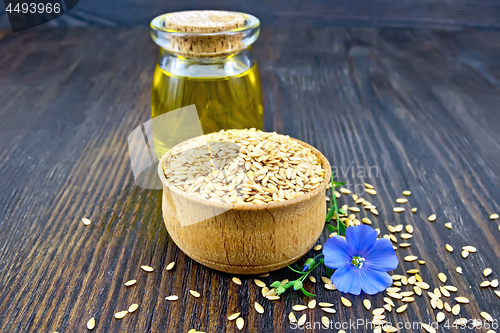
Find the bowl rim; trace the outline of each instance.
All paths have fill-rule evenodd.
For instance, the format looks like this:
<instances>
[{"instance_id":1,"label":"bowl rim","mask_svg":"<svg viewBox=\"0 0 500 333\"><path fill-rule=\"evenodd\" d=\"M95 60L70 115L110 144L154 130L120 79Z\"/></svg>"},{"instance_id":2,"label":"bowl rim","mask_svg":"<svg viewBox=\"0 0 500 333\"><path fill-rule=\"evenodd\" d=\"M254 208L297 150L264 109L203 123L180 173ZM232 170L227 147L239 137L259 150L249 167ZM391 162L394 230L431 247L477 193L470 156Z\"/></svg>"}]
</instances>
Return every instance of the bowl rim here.
<instances>
[{"instance_id":1,"label":"bowl rim","mask_svg":"<svg viewBox=\"0 0 500 333\"><path fill-rule=\"evenodd\" d=\"M331 168L330 164L325 156L316 148L302 141L292 137L289 137L303 146L310 149L314 154L320 158L322 165L325 170L325 177L319 186L303 195L293 198L293 199L261 204L245 203L237 203L233 204L220 201L218 202L198 197L181 190L174 186L169 185L163 171L163 165L174 147L184 144L189 141L206 136L202 135L184 141L171 148L163 155L158 164L158 173L165 190L165 186L171 191L184 198L206 206L235 210L243 210L247 211L252 210L263 210L281 208L307 201L308 200L320 193L320 191L325 191L328 184L330 182Z\"/></svg>"}]
</instances>

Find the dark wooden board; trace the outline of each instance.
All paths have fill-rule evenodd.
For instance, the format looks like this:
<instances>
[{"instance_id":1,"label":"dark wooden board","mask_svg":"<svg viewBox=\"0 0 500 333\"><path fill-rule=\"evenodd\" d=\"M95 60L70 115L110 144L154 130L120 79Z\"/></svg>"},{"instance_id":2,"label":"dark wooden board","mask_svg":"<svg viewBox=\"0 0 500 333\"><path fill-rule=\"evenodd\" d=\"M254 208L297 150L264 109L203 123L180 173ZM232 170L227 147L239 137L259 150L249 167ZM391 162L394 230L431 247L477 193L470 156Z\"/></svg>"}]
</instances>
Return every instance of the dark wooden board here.
<instances>
[{"instance_id":1,"label":"dark wooden board","mask_svg":"<svg viewBox=\"0 0 500 333\"><path fill-rule=\"evenodd\" d=\"M0 248L0 332L84 332L87 320L94 315L97 321L95 332L186 332L192 328L209 332L237 332L233 322L226 321L226 315L240 310L247 321L245 332L293 332L286 319L292 305L306 302L306 297L288 292L279 302L266 301L248 276L241 287L230 282L231 276L208 269L187 258L168 237L161 218L161 191L140 189L135 185L129 164L127 135L150 117L151 82L157 50L146 27L122 28L89 27L38 29L16 34L0 30ZM366 181L375 185L378 195L369 199L378 206L379 217L371 219L386 234L388 224L411 224L416 228L410 249L397 249L401 258L412 253L427 261L420 274L432 287L439 286L437 272L444 272L471 304L462 307L462 317L479 319L481 310L499 319L499 299L491 289L479 289L483 269L490 266L494 271L490 279L500 277L499 221L489 221L488 215L499 211L500 137L498 126L500 119L500 32L467 30L462 32L402 29L294 28L294 26L265 28L255 47L263 84L266 129L288 134L309 143L321 150L339 171L361 167L372 171L371 178L342 173L338 178L357 185ZM326 291L321 284L306 283L306 288L317 293L317 300L335 303L337 314L329 316L337 322L371 317L362 307L363 296L346 296L354 302L351 310L340 306L340 292ZM431 309L426 295L412 303L404 315L387 314L392 321L419 322L433 319L436 312ZM417 214L391 212L403 190L411 190L410 204L418 210ZM140 304L139 311L118 321L112 315L134 303ZM284 268L262 279L266 282L295 276ZM459 248L467 244L479 249L467 259L461 259ZM318 321L323 314L319 308L307 312L310 320ZM252 307L255 300L264 305L266 313L259 316ZM396 274L419 265L402 261ZM383 304L383 294L368 297L376 307ZM198 290L203 296L199 300L188 296L188 289ZM170 294L180 295L180 300L172 304L163 299ZM156 269L148 275L139 268L146 263ZM138 284L126 289L124 281L137 278ZM173 272L164 269L171 260L177 263ZM89 227L80 223L83 216L93 220ZM427 215L437 213L437 222L427 222ZM446 242L456 247L452 254L445 250ZM445 229L444 222L453 222L453 230ZM456 266L463 267L463 276L455 273ZM346 196L340 203L353 202ZM324 272L313 273L318 279ZM458 331L441 328L440 332Z\"/></svg>"},{"instance_id":2,"label":"dark wooden board","mask_svg":"<svg viewBox=\"0 0 500 333\"><path fill-rule=\"evenodd\" d=\"M156 16L167 12L198 9L232 10L250 13L260 18L265 25L274 25L279 26L286 23L298 25L303 24L318 26L331 26L404 27L460 29L468 26L494 28L500 28L500 3L496 0L358 0L315 0L309 1L291 0L266 0L244 1L215 0L207 1L192 0L169 2L158 0L109 0L105 1L93 0L83 0L67 14L47 24L52 25L72 26L91 25L120 26L147 25ZM0 3L0 27L9 27L3 3Z\"/></svg>"}]
</instances>

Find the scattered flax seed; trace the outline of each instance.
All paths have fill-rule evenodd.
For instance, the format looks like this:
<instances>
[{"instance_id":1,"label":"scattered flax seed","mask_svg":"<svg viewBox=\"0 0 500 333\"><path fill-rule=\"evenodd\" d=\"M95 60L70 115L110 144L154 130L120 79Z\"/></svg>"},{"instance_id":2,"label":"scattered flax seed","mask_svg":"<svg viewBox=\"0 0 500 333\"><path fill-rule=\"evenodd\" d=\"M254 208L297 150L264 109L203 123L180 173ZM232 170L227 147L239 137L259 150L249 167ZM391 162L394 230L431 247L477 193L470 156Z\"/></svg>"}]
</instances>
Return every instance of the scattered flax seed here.
<instances>
[{"instance_id":1,"label":"scattered flax seed","mask_svg":"<svg viewBox=\"0 0 500 333\"><path fill-rule=\"evenodd\" d=\"M497 279L493 279L495 280L492 280L490 286L494 288L497 288L499 284L499 281Z\"/></svg>"},{"instance_id":2,"label":"scattered flax seed","mask_svg":"<svg viewBox=\"0 0 500 333\"><path fill-rule=\"evenodd\" d=\"M462 268L460 267L456 267L456 271L460 274L462 274Z\"/></svg>"},{"instance_id":3,"label":"scattered flax seed","mask_svg":"<svg viewBox=\"0 0 500 333\"><path fill-rule=\"evenodd\" d=\"M254 306L256 311L261 314L265 313L264 312L264 308L259 303L255 302Z\"/></svg>"},{"instance_id":4,"label":"scattered flax seed","mask_svg":"<svg viewBox=\"0 0 500 333\"><path fill-rule=\"evenodd\" d=\"M313 283L316 283L317 282L315 278L311 275L308 276L309 280Z\"/></svg>"},{"instance_id":5,"label":"scattered flax seed","mask_svg":"<svg viewBox=\"0 0 500 333\"><path fill-rule=\"evenodd\" d=\"M199 298L201 296L199 292L192 290L189 291L191 295L197 298Z\"/></svg>"},{"instance_id":6,"label":"scattered flax seed","mask_svg":"<svg viewBox=\"0 0 500 333\"><path fill-rule=\"evenodd\" d=\"M444 306L445 310L449 312L453 311L452 310L451 306L446 302L445 301Z\"/></svg>"},{"instance_id":7,"label":"scattered flax seed","mask_svg":"<svg viewBox=\"0 0 500 333\"><path fill-rule=\"evenodd\" d=\"M341 188L339 189L340 193L345 194L349 194L352 192L348 189L344 188Z\"/></svg>"},{"instance_id":8,"label":"scattered flax seed","mask_svg":"<svg viewBox=\"0 0 500 333\"><path fill-rule=\"evenodd\" d=\"M379 316L383 314L385 310L382 308L377 308L372 311L372 315L377 316Z\"/></svg>"},{"instance_id":9,"label":"scattered flax seed","mask_svg":"<svg viewBox=\"0 0 500 333\"><path fill-rule=\"evenodd\" d=\"M121 319L125 317L128 313L128 311L122 311L115 313L114 317L117 319Z\"/></svg>"},{"instance_id":10,"label":"scattered flax seed","mask_svg":"<svg viewBox=\"0 0 500 333\"><path fill-rule=\"evenodd\" d=\"M292 308L293 310L298 312L301 311L306 310L307 308L307 306L303 305L294 305Z\"/></svg>"},{"instance_id":11,"label":"scattered flax seed","mask_svg":"<svg viewBox=\"0 0 500 333\"><path fill-rule=\"evenodd\" d=\"M366 310L370 310L371 308L371 301L367 299L366 298L363 302L363 304L366 309Z\"/></svg>"},{"instance_id":12,"label":"scattered flax seed","mask_svg":"<svg viewBox=\"0 0 500 333\"><path fill-rule=\"evenodd\" d=\"M324 302L320 302L319 301L318 306L327 308L332 307L333 307L333 304L332 303Z\"/></svg>"},{"instance_id":13,"label":"scattered flax seed","mask_svg":"<svg viewBox=\"0 0 500 333\"><path fill-rule=\"evenodd\" d=\"M133 304L128 308L128 312L131 313L135 312L138 309L139 305L135 303Z\"/></svg>"},{"instance_id":14,"label":"scattered flax seed","mask_svg":"<svg viewBox=\"0 0 500 333\"><path fill-rule=\"evenodd\" d=\"M343 297L341 297L341 301L343 305L347 307L351 307L352 305L352 303L347 299Z\"/></svg>"},{"instance_id":15,"label":"scattered flax seed","mask_svg":"<svg viewBox=\"0 0 500 333\"><path fill-rule=\"evenodd\" d=\"M434 222L436 219L436 214L433 214L429 216L428 219L430 222Z\"/></svg>"},{"instance_id":16,"label":"scattered flax seed","mask_svg":"<svg viewBox=\"0 0 500 333\"><path fill-rule=\"evenodd\" d=\"M410 210L414 213L418 212L417 211L417 208L415 208L417 207L413 208Z\"/></svg>"},{"instance_id":17,"label":"scattered flax seed","mask_svg":"<svg viewBox=\"0 0 500 333\"><path fill-rule=\"evenodd\" d=\"M452 225L451 222L447 222L449 223L445 223L445 227L449 229L452 229Z\"/></svg>"},{"instance_id":18,"label":"scattered flax seed","mask_svg":"<svg viewBox=\"0 0 500 333\"><path fill-rule=\"evenodd\" d=\"M238 330L242 330L244 326L245 323L243 318L242 317L238 317L236 320L236 325L238 329Z\"/></svg>"},{"instance_id":19,"label":"scattered flax seed","mask_svg":"<svg viewBox=\"0 0 500 333\"><path fill-rule=\"evenodd\" d=\"M433 327L428 324L424 323L422 323L422 326L427 332L432 333L436 333L436 331Z\"/></svg>"},{"instance_id":20,"label":"scattered flax seed","mask_svg":"<svg viewBox=\"0 0 500 333\"><path fill-rule=\"evenodd\" d=\"M166 268L167 271L172 270L174 268L175 264L175 262L172 262L168 264Z\"/></svg>"},{"instance_id":21,"label":"scattered flax seed","mask_svg":"<svg viewBox=\"0 0 500 333\"><path fill-rule=\"evenodd\" d=\"M486 312L482 312L480 313L482 317L486 320L490 322L493 322L493 319L491 315Z\"/></svg>"},{"instance_id":22,"label":"scattered flax seed","mask_svg":"<svg viewBox=\"0 0 500 333\"><path fill-rule=\"evenodd\" d=\"M405 229L408 233L412 234L414 230L413 226L409 225L406 225Z\"/></svg>"},{"instance_id":23,"label":"scattered flax seed","mask_svg":"<svg viewBox=\"0 0 500 333\"><path fill-rule=\"evenodd\" d=\"M232 314L228 316L228 320L231 321L236 319L240 316L240 312L239 312Z\"/></svg>"},{"instance_id":24,"label":"scattered flax seed","mask_svg":"<svg viewBox=\"0 0 500 333\"><path fill-rule=\"evenodd\" d=\"M322 249L322 245L321 244L317 244L319 245L314 246L313 250L318 251Z\"/></svg>"},{"instance_id":25,"label":"scattered flax seed","mask_svg":"<svg viewBox=\"0 0 500 333\"><path fill-rule=\"evenodd\" d=\"M414 285L416 281L416 277L414 276L412 276L408 278L408 283L412 285Z\"/></svg>"},{"instance_id":26,"label":"scattered flax seed","mask_svg":"<svg viewBox=\"0 0 500 333\"><path fill-rule=\"evenodd\" d=\"M491 284L491 282L489 281L484 281L480 283L480 287L489 287Z\"/></svg>"},{"instance_id":27,"label":"scattered flax seed","mask_svg":"<svg viewBox=\"0 0 500 333\"><path fill-rule=\"evenodd\" d=\"M418 262L420 265L424 265L427 263L423 260L418 260Z\"/></svg>"},{"instance_id":28,"label":"scattered flax seed","mask_svg":"<svg viewBox=\"0 0 500 333\"><path fill-rule=\"evenodd\" d=\"M370 219L366 218L362 218L362 222L366 224L371 225L372 223L372 221Z\"/></svg>"},{"instance_id":29,"label":"scattered flax seed","mask_svg":"<svg viewBox=\"0 0 500 333\"><path fill-rule=\"evenodd\" d=\"M325 289L330 290L337 290L337 287L335 285L331 284L326 284L324 285Z\"/></svg>"},{"instance_id":30,"label":"scattered flax seed","mask_svg":"<svg viewBox=\"0 0 500 333\"><path fill-rule=\"evenodd\" d=\"M258 275L260 277L264 277L262 278L267 277L271 274L269 273L266 273Z\"/></svg>"},{"instance_id":31,"label":"scattered flax seed","mask_svg":"<svg viewBox=\"0 0 500 333\"><path fill-rule=\"evenodd\" d=\"M464 246L463 245L462 250L467 251L470 253L474 253L478 251L477 250L474 246Z\"/></svg>"},{"instance_id":32,"label":"scattered flax seed","mask_svg":"<svg viewBox=\"0 0 500 333\"><path fill-rule=\"evenodd\" d=\"M402 299L403 297L403 296L397 293L387 293L387 295L395 299Z\"/></svg>"},{"instance_id":33,"label":"scattered flax seed","mask_svg":"<svg viewBox=\"0 0 500 333\"><path fill-rule=\"evenodd\" d=\"M358 212L361 210L357 207L350 207L347 209L353 212Z\"/></svg>"},{"instance_id":34,"label":"scattered flax seed","mask_svg":"<svg viewBox=\"0 0 500 333\"><path fill-rule=\"evenodd\" d=\"M397 332L398 330L394 327L390 325L386 324L382 328L384 332L389 333Z\"/></svg>"},{"instance_id":35,"label":"scattered flax seed","mask_svg":"<svg viewBox=\"0 0 500 333\"><path fill-rule=\"evenodd\" d=\"M452 307L452 314L456 316L457 315L460 313L460 306L461 305L457 304L456 305Z\"/></svg>"},{"instance_id":36,"label":"scattered flax seed","mask_svg":"<svg viewBox=\"0 0 500 333\"><path fill-rule=\"evenodd\" d=\"M372 209L371 207L370 212L376 216L378 216L378 214L379 214L377 209L373 208Z\"/></svg>"},{"instance_id":37,"label":"scattered flax seed","mask_svg":"<svg viewBox=\"0 0 500 333\"><path fill-rule=\"evenodd\" d=\"M83 224L87 226L91 224L91 221L87 218L82 218L82 220Z\"/></svg>"},{"instance_id":38,"label":"scattered flax seed","mask_svg":"<svg viewBox=\"0 0 500 333\"><path fill-rule=\"evenodd\" d=\"M170 295L172 296L167 296L165 299L169 301L174 301L178 300L178 296L174 295Z\"/></svg>"},{"instance_id":39,"label":"scattered flax seed","mask_svg":"<svg viewBox=\"0 0 500 333\"><path fill-rule=\"evenodd\" d=\"M396 207L392 209L394 210L393 211L397 213L403 212L405 209L402 207Z\"/></svg>"},{"instance_id":40,"label":"scattered flax seed","mask_svg":"<svg viewBox=\"0 0 500 333\"><path fill-rule=\"evenodd\" d=\"M450 244L446 244L446 246L445 246L447 251L449 252L453 252L453 248Z\"/></svg>"},{"instance_id":41,"label":"scattered flax seed","mask_svg":"<svg viewBox=\"0 0 500 333\"><path fill-rule=\"evenodd\" d=\"M438 312L436 316L436 319L438 323L442 322L445 318L445 314L442 312Z\"/></svg>"},{"instance_id":42,"label":"scattered flax seed","mask_svg":"<svg viewBox=\"0 0 500 333\"><path fill-rule=\"evenodd\" d=\"M398 198L396 201L397 203L402 204L407 203L408 201L407 199L403 198Z\"/></svg>"},{"instance_id":43,"label":"scattered flax seed","mask_svg":"<svg viewBox=\"0 0 500 333\"><path fill-rule=\"evenodd\" d=\"M95 318L93 317L89 319L87 323L87 328L88 330L92 330L95 326Z\"/></svg>"},{"instance_id":44,"label":"scattered flax seed","mask_svg":"<svg viewBox=\"0 0 500 333\"><path fill-rule=\"evenodd\" d=\"M254 283L259 287L264 288L262 287L266 287L266 284L262 281L258 279L254 279Z\"/></svg>"},{"instance_id":45,"label":"scattered flax seed","mask_svg":"<svg viewBox=\"0 0 500 333\"><path fill-rule=\"evenodd\" d=\"M491 268L487 268L483 271L483 275L486 277L488 276L492 273L492 269Z\"/></svg>"},{"instance_id":46,"label":"scattered flax seed","mask_svg":"<svg viewBox=\"0 0 500 333\"><path fill-rule=\"evenodd\" d=\"M332 314L335 314L336 312L336 310L332 308L328 308L328 307L326 308L321 308L322 311Z\"/></svg>"},{"instance_id":47,"label":"scattered flax seed","mask_svg":"<svg viewBox=\"0 0 500 333\"><path fill-rule=\"evenodd\" d=\"M366 189L365 192L371 195L375 195L378 193L373 189Z\"/></svg>"},{"instance_id":48,"label":"scattered flax seed","mask_svg":"<svg viewBox=\"0 0 500 333\"><path fill-rule=\"evenodd\" d=\"M406 304L404 305L403 305L397 308L396 311L398 313L402 313L406 310L408 305Z\"/></svg>"},{"instance_id":49,"label":"scattered flax seed","mask_svg":"<svg viewBox=\"0 0 500 333\"><path fill-rule=\"evenodd\" d=\"M500 299L500 291L496 290L495 289L495 293Z\"/></svg>"},{"instance_id":50,"label":"scattered flax seed","mask_svg":"<svg viewBox=\"0 0 500 333\"><path fill-rule=\"evenodd\" d=\"M296 323L297 321L296 317L293 312L290 312L288 316L290 323Z\"/></svg>"},{"instance_id":51,"label":"scattered flax seed","mask_svg":"<svg viewBox=\"0 0 500 333\"><path fill-rule=\"evenodd\" d=\"M398 245L402 248L407 248L411 246L411 244L409 243L401 243Z\"/></svg>"},{"instance_id":52,"label":"scattered flax seed","mask_svg":"<svg viewBox=\"0 0 500 333\"><path fill-rule=\"evenodd\" d=\"M416 256L407 256L403 259L408 262L412 262L418 259L418 257Z\"/></svg>"},{"instance_id":53,"label":"scattered flax seed","mask_svg":"<svg viewBox=\"0 0 500 333\"><path fill-rule=\"evenodd\" d=\"M308 306L309 309L314 309L316 306L316 299L315 301L314 299L310 301L307 306Z\"/></svg>"},{"instance_id":54,"label":"scattered flax seed","mask_svg":"<svg viewBox=\"0 0 500 333\"><path fill-rule=\"evenodd\" d=\"M398 287L390 287L386 289L386 292L395 293L399 292L402 289Z\"/></svg>"},{"instance_id":55,"label":"scattered flax seed","mask_svg":"<svg viewBox=\"0 0 500 333\"><path fill-rule=\"evenodd\" d=\"M324 276L321 276L321 280L322 280L324 284L332 284L332 280L331 279Z\"/></svg>"},{"instance_id":56,"label":"scattered flax seed","mask_svg":"<svg viewBox=\"0 0 500 333\"><path fill-rule=\"evenodd\" d=\"M328 328L330 324L330 319L329 321L328 317L324 316L321 319L321 321L324 327L327 328Z\"/></svg>"},{"instance_id":57,"label":"scattered flax seed","mask_svg":"<svg viewBox=\"0 0 500 333\"><path fill-rule=\"evenodd\" d=\"M409 303L410 302L414 302L414 297L404 297L400 300L403 302Z\"/></svg>"},{"instance_id":58,"label":"scattered flax seed","mask_svg":"<svg viewBox=\"0 0 500 333\"><path fill-rule=\"evenodd\" d=\"M459 303L465 304L469 303L469 299L468 299L465 297L456 297L455 300Z\"/></svg>"},{"instance_id":59,"label":"scattered flax seed","mask_svg":"<svg viewBox=\"0 0 500 333\"><path fill-rule=\"evenodd\" d=\"M397 306L393 304L395 303L388 297L384 297L384 302L385 302L391 306Z\"/></svg>"},{"instance_id":60,"label":"scattered flax seed","mask_svg":"<svg viewBox=\"0 0 500 333\"><path fill-rule=\"evenodd\" d=\"M281 299L280 298L280 296L267 296L266 298L269 300L273 301Z\"/></svg>"},{"instance_id":61,"label":"scattered flax seed","mask_svg":"<svg viewBox=\"0 0 500 333\"><path fill-rule=\"evenodd\" d=\"M457 292L458 288L454 286L448 285L446 286L443 287L443 288L449 291L453 292Z\"/></svg>"},{"instance_id":62,"label":"scattered flax seed","mask_svg":"<svg viewBox=\"0 0 500 333\"><path fill-rule=\"evenodd\" d=\"M442 295L446 297L450 297L450 294L448 290L441 286L440 285L440 290Z\"/></svg>"},{"instance_id":63,"label":"scattered flax seed","mask_svg":"<svg viewBox=\"0 0 500 333\"><path fill-rule=\"evenodd\" d=\"M447 276L443 273L439 273L438 276L439 280L443 283L446 283L447 279Z\"/></svg>"},{"instance_id":64,"label":"scattered flax seed","mask_svg":"<svg viewBox=\"0 0 500 333\"><path fill-rule=\"evenodd\" d=\"M307 319L306 314L304 314L298 319L297 324L299 326L303 326L305 324L306 320Z\"/></svg>"},{"instance_id":65,"label":"scattered flax seed","mask_svg":"<svg viewBox=\"0 0 500 333\"><path fill-rule=\"evenodd\" d=\"M401 280L403 277L403 275L397 274L391 276L392 280L397 281L397 280Z\"/></svg>"},{"instance_id":66,"label":"scattered flax seed","mask_svg":"<svg viewBox=\"0 0 500 333\"><path fill-rule=\"evenodd\" d=\"M407 271L407 274L417 274L421 271L418 269L411 269Z\"/></svg>"},{"instance_id":67,"label":"scattered flax seed","mask_svg":"<svg viewBox=\"0 0 500 333\"><path fill-rule=\"evenodd\" d=\"M262 296L265 297L266 297L269 292L270 291L268 287L263 287L261 290Z\"/></svg>"},{"instance_id":68,"label":"scattered flax seed","mask_svg":"<svg viewBox=\"0 0 500 333\"><path fill-rule=\"evenodd\" d=\"M410 239L413 237L412 234L404 233L402 233L400 237L405 240Z\"/></svg>"},{"instance_id":69,"label":"scattered flax seed","mask_svg":"<svg viewBox=\"0 0 500 333\"><path fill-rule=\"evenodd\" d=\"M464 259L465 259L469 256L469 252L465 250L463 250L461 254Z\"/></svg>"},{"instance_id":70,"label":"scattered flax seed","mask_svg":"<svg viewBox=\"0 0 500 333\"><path fill-rule=\"evenodd\" d=\"M431 287L426 283L424 282L417 282L414 284L422 289L427 290Z\"/></svg>"},{"instance_id":71,"label":"scattered flax seed","mask_svg":"<svg viewBox=\"0 0 500 333\"><path fill-rule=\"evenodd\" d=\"M370 189L374 189L374 186L368 183L364 183L365 188Z\"/></svg>"},{"instance_id":72,"label":"scattered flax seed","mask_svg":"<svg viewBox=\"0 0 500 333\"><path fill-rule=\"evenodd\" d=\"M495 214L497 213L490 215L490 219L493 220L495 220L499 218L499 214Z\"/></svg>"},{"instance_id":73,"label":"scattered flax seed","mask_svg":"<svg viewBox=\"0 0 500 333\"><path fill-rule=\"evenodd\" d=\"M134 280L130 280L126 282L125 283L124 285L128 287L133 285L136 284L137 280L133 279Z\"/></svg>"},{"instance_id":74,"label":"scattered flax seed","mask_svg":"<svg viewBox=\"0 0 500 333\"><path fill-rule=\"evenodd\" d=\"M237 277L233 277L232 280L235 284L240 285L242 284L241 280L238 278Z\"/></svg>"},{"instance_id":75,"label":"scattered flax seed","mask_svg":"<svg viewBox=\"0 0 500 333\"><path fill-rule=\"evenodd\" d=\"M385 304L383 305L384 309L385 309L389 312L391 312L393 307L389 304Z\"/></svg>"},{"instance_id":76,"label":"scattered flax seed","mask_svg":"<svg viewBox=\"0 0 500 333\"><path fill-rule=\"evenodd\" d=\"M153 268L149 266L144 265L140 267L142 268L142 269L147 272L153 272L154 270Z\"/></svg>"}]
</instances>

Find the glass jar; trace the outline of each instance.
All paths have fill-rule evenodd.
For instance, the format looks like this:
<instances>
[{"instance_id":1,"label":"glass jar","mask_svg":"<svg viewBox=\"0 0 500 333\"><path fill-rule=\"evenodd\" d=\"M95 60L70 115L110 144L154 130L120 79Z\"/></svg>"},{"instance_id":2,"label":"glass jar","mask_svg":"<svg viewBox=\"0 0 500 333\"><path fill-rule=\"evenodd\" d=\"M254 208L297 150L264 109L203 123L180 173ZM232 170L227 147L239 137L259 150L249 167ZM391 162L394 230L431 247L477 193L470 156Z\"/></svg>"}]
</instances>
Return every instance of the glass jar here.
<instances>
[{"instance_id":1,"label":"glass jar","mask_svg":"<svg viewBox=\"0 0 500 333\"><path fill-rule=\"evenodd\" d=\"M259 35L260 23L256 17L244 13L217 12L243 16L244 20L241 26L226 31L208 32L184 32L165 27L165 20L175 13L160 15L151 21L151 35L156 44L160 46L159 58L155 69L152 91L152 118L194 104L204 133L208 134L222 129L251 128L263 129L262 89L257 66L252 53L252 45ZM159 160L173 145L166 137L154 134L164 130L153 124L154 149ZM179 127L169 126L169 132L186 131L185 125ZM180 118L178 124L186 124ZM175 137L175 132L171 136Z\"/></svg>"}]
</instances>

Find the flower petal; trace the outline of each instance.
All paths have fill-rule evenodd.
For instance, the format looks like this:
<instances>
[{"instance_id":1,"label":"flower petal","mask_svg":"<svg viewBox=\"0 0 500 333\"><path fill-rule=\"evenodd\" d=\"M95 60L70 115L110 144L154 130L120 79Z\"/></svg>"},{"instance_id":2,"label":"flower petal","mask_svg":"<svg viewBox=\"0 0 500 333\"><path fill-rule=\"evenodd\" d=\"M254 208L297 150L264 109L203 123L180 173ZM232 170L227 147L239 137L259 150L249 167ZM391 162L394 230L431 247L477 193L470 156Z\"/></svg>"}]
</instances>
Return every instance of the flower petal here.
<instances>
[{"instance_id":1,"label":"flower petal","mask_svg":"<svg viewBox=\"0 0 500 333\"><path fill-rule=\"evenodd\" d=\"M350 264L352 259L352 250L349 246L344 238L339 236L333 236L326 241L324 245L323 252L325 262L324 262L326 266L333 269L337 269Z\"/></svg>"},{"instance_id":2,"label":"flower petal","mask_svg":"<svg viewBox=\"0 0 500 333\"><path fill-rule=\"evenodd\" d=\"M386 238L376 239L374 246L365 253L365 262L363 267L369 269L381 271L385 271L383 272L394 270L398 265L399 261L392 244L390 240Z\"/></svg>"},{"instance_id":3,"label":"flower petal","mask_svg":"<svg viewBox=\"0 0 500 333\"><path fill-rule=\"evenodd\" d=\"M366 294L373 295L386 289L391 286L393 281L391 277L388 273L370 269L363 268L359 270L363 272L359 280L362 289Z\"/></svg>"},{"instance_id":4,"label":"flower petal","mask_svg":"<svg viewBox=\"0 0 500 333\"><path fill-rule=\"evenodd\" d=\"M348 227L346 230L346 238L347 242L355 251L354 255L360 255L364 256L365 253L370 250L375 243L377 239L378 235L377 231L371 227L367 225L360 225L358 226Z\"/></svg>"},{"instance_id":5,"label":"flower petal","mask_svg":"<svg viewBox=\"0 0 500 333\"><path fill-rule=\"evenodd\" d=\"M338 269L332 274L331 279L333 283L337 288L340 292L347 293L358 295L361 293L360 273L360 269L359 269L351 265L348 266L344 266Z\"/></svg>"}]
</instances>

